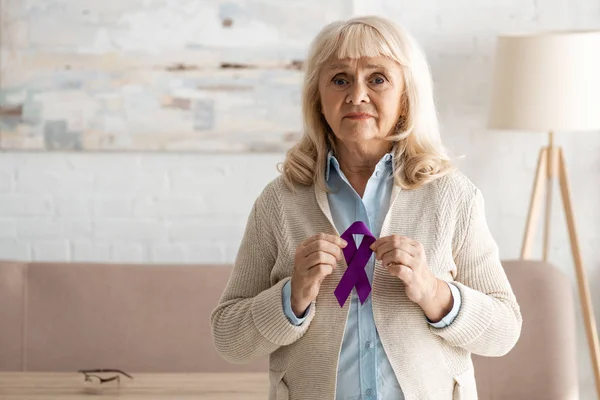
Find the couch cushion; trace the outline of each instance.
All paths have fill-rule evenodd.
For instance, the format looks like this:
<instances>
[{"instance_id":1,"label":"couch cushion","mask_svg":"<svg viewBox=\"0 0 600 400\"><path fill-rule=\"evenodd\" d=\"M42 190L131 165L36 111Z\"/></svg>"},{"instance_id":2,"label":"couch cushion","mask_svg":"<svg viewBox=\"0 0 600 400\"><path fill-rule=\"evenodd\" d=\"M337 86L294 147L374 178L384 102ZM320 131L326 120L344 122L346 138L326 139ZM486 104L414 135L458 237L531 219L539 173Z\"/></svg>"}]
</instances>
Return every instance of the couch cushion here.
<instances>
[{"instance_id":1,"label":"couch cushion","mask_svg":"<svg viewBox=\"0 0 600 400\"><path fill-rule=\"evenodd\" d=\"M119 368L126 371L143 372L267 371L266 359L250 365L233 365L223 360L214 349L210 326L210 313L216 305L231 271L231 266L221 265L216 266L83 264L32 263L29 267L27 329L25 340L27 351L26 369L38 371L71 371L84 368Z\"/></svg>"}]
</instances>

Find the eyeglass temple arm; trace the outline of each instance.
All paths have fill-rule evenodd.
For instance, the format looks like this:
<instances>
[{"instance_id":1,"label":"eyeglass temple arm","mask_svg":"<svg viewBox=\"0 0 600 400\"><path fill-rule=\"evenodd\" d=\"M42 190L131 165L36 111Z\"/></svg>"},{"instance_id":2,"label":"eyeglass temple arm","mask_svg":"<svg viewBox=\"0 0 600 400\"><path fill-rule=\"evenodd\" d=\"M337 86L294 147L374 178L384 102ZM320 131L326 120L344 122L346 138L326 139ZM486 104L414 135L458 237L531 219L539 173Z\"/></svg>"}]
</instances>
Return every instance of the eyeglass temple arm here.
<instances>
[{"instance_id":1,"label":"eyeglass temple arm","mask_svg":"<svg viewBox=\"0 0 600 400\"><path fill-rule=\"evenodd\" d=\"M87 374L94 373L119 373L131 379L133 379L133 377L127 373L121 370L117 369L91 369L87 370L78 370L79 373Z\"/></svg>"}]
</instances>

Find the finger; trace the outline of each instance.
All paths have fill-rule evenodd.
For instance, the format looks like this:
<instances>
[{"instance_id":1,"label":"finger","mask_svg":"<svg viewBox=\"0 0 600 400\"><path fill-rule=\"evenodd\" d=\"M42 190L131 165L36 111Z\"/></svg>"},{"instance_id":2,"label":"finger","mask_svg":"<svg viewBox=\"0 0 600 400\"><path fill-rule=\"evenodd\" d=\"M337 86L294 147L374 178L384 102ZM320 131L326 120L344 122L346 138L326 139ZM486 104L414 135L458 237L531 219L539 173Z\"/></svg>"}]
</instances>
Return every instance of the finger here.
<instances>
[{"instance_id":1,"label":"finger","mask_svg":"<svg viewBox=\"0 0 600 400\"><path fill-rule=\"evenodd\" d=\"M338 261L336 257L328 253L324 252L317 252L312 254L306 258L303 264L309 269L310 269L321 264L329 264L335 266Z\"/></svg>"},{"instance_id":2,"label":"finger","mask_svg":"<svg viewBox=\"0 0 600 400\"><path fill-rule=\"evenodd\" d=\"M372 251L377 251L380 247L390 243L412 242L412 239L406 236L398 235L391 235L381 238L377 239L370 247Z\"/></svg>"},{"instance_id":3,"label":"finger","mask_svg":"<svg viewBox=\"0 0 600 400\"><path fill-rule=\"evenodd\" d=\"M411 268L416 264L414 258L407 253L400 250L396 249L392 251L385 254L381 260L382 265L386 267L391 264L401 264Z\"/></svg>"},{"instance_id":4,"label":"finger","mask_svg":"<svg viewBox=\"0 0 600 400\"><path fill-rule=\"evenodd\" d=\"M319 264L311 269L309 273L309 276L316 281L321 280L325 277L329 275L333 272L333 266L329 264Z\"/></svg>"},{"instance_id":5,"label":"finger","mask_svg":"<svg viewBox=\"0 0 600 400\"><path fill-rule=\"evenodd\" d=\"M393 251L397 249L403 251L412 257L416 256L416 248L410 244L410 242L406 239L401 239L398 241L389 241L385 243L378 248L376 252L376 258L381 259L387 253Z\"/></svg>"},{"instance_id":6,"label":"finger","mask_svg":"<svg viewBox=\"0 0 600 400\"><path fill-rule=\"evenodd\" d=\"M312 242L303 249L302 254L307 257L314 253L321 252L328 253L335 257L338 261L343 259L343 252L341 247L331 242L323 240L320 240Z\"/></svg>"},{"instance_id":7,"label":"finger","mask_svg":"<svg viewBox=\"0 0 600 400\"><path fill-rule=\"evenodd\" d=\"M416 254L424 254L424 248L422 244L419 241L413 240L412 239L411 244Z\"/></svg>"},{"instance_id":8,"label":"finger","mask_svg":"<svg viewBox=\"0 0 600 400\"><path fill-rule=\"evenodd\" d=\"M390 274L397 277L402 280L406 285L411 284L413 279L414 273L411 268L401 264L392 264L387 268Z\"/></svg>"},{"instance_id":9,"label":"finger","mask_svg":"<svg viewBox=\"0 0 600 400\"><path fill-rule=\"evenodd\" d=\"M374 251L377 251L378 248L388 242L392 240L393 240L393 234L392 236L388 236L379 238L377 239L371 244L370 249Z\"/></svg>"},{"instance_id":10,"label":"finger","mask_svg":"<svg viewBox=\"0 0 600 400\"><path fill-rule=\"evenodd\" d=\"M306 247L311 243L315 241L324 240L332 243L342 248L346 246L347 242L339 236L322 233L319 233L308 238L300 244L302 247Z\"/></svg>"}]
</instances>

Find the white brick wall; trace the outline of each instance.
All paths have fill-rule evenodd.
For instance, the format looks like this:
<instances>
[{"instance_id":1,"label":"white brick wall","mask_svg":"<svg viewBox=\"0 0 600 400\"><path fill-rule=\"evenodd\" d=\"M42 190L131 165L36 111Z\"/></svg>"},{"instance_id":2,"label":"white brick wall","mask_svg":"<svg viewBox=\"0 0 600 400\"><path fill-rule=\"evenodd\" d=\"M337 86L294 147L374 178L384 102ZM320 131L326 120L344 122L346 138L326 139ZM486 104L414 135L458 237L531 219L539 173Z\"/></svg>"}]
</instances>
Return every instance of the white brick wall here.
<instances>
[{"instance_id":1,"label":"white brick wall","mask_svg":"<svg viewBox=\"0 0 600 400\"><path fill-rule=\"evenodd\" d=\"M50 261L145 262L185 262L189 263L232 262L243 233L247 216L254 200L266 184L277 175L276 164L283 159L283 154L227 156L199 154L48 154L0 153L0 169L5 177L4 191L0 192L0 258Z\"/></svg>"},{"instance_id":2,"label":"white brick wall","mask_svg":"<svg viewBox=\"0 0 600 400\"><path fill-rule=\"evenodd\" d=\"M180 263L233 262L250 207L264 185L276 176L276 163L283 159L283 154L257 155L179 154L58 154L0 153L0 259ZM600 28L600 2L593 0L466 1L462 0L403 2L388 0L341 0L323 11L315 6L313 13L330 21L344 14L333 10L352 4L358 12L379 12L398 20L414 33L427 52L432 68L445 141L455 155L466 155L458 163L462 169L482 190L486 199L488 222L505 259L518 257L539 147L546 143L546 135L486 131L485 122L490 86L490 72L495 37L500 32L562 28ZM559 131L555 140L564 147L570 175L577 225L597 317L600 321L600 132L576 134ZM555 189L552 229L551 259L574 280L573 266L559 196ZM594 399L593 383L582 325L579 317L580 399ZM29 39L64 44L74 39L57 27L38 26ZM120 44L130 48L145 48L154 44L142 41L146 33L139 24ZM289 27L297 13L309 13L308 6L299 11L269 16L269 10L250 0L249 7L255 6L272 19ZM100 52L105 44L89 29L81 34ZM119 12L128 3L112 1L112 12ZM294 45L306 42L307 33L302 31ZM153 10L147 17L158 18L160 14ZM290 115L300 110L281 110Z\"/></svg>"}]
</instances>

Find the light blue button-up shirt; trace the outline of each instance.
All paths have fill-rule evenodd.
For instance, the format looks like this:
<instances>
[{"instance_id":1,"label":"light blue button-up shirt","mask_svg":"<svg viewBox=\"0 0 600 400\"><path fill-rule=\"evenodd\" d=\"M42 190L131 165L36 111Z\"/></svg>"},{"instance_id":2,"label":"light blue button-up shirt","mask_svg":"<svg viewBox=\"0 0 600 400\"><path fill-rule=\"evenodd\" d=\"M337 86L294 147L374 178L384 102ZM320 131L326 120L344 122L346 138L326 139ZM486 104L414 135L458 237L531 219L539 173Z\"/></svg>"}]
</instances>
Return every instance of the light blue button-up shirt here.
<instances>
[{"instance_id":1,"label":"light blue button-up shirt","mask_svg":"<svg viewBox=\"0 0 600 400\"><path fill-rule=\"evenodd\" d=\"M371 294L361 306L355 288L352 292L350 307L338 365L336 396L336 400L392 400L404 399L402 391L382 345L375 324L373 315ZM393 157L391 153L386 154L378 163L368 182L362 200L343 173L336 158L330 152L325 173L328 187L334 192L328 194L328 199L334 223L338 232L344 232L354 221L363 221L377 239L380 235L383 222L388 211L393 184ZM441 328L450 324L458 314L461 302L460 293L455 285L449 284L454 300L453 308L439 323L431 323L434 327ZM290 322L296 325L303 324L305 317L297 318L291 308L291 286L289 280L283 288L283 306L284 312ZM365 268L369 279L372 285L375 263L375 254L373 254ZM355 234L355 241L359 247L362 237Z\"/></svg>"}]
</instances>

